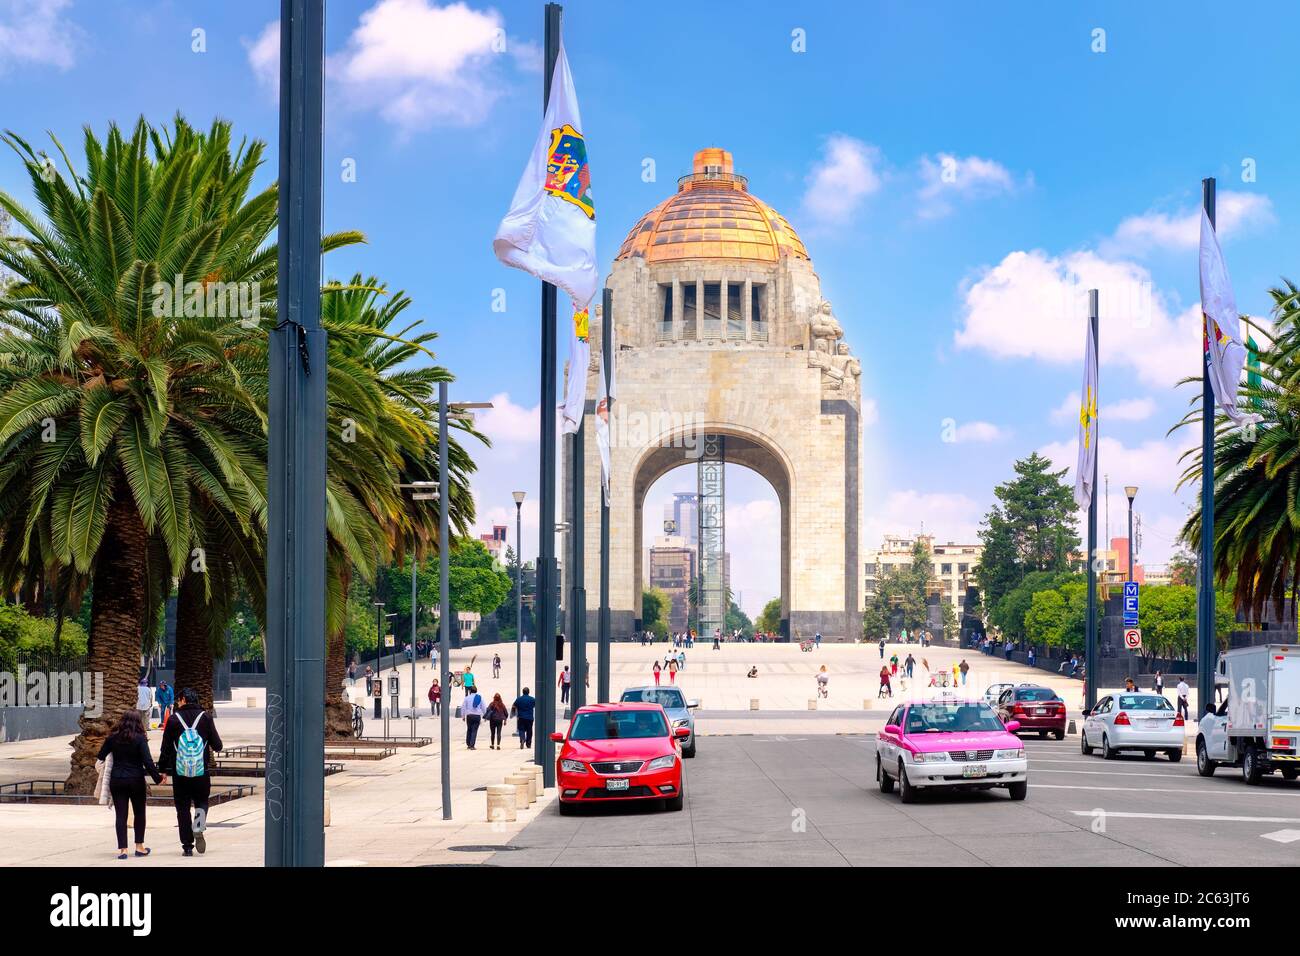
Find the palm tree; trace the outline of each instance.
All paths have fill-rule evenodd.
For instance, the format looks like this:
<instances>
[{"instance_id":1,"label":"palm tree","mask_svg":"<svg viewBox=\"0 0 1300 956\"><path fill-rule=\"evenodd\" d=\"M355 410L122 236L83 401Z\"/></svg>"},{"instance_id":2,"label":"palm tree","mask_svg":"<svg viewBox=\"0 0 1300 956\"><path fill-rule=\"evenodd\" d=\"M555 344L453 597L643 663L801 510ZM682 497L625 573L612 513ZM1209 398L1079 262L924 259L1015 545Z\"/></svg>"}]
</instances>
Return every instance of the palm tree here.
<instances>
[{"instance_id":1,"label":"palm tree","mask_svg":"<svg viewBox=\"0 0 1300 956\"><path fill-rule=\"evenodd\" d=\"M1274 302L1273 340L1260 354L1259 376L1251 375L1240 394L1263 421L1244 430L1220 416L1216 424L1214 460L1214 574L1221 586L1234 582L1233 600L1257 621L1269 601L1280 615L1285 599L1295 599L1300 579L1300 290L1287 280L1282 287L1269 290ZM1193 513L1182 530L1183 541L1192 549L1200 545L1201 524L1199 510ZM1179 484L1198 482L1201 470L1200 445L1183 456L1189 463ZM1201 421L1199 410L1193 410L1175 428Z\"/></svg>"},{"instance_id":2,"label":"palm tree","mask_svg":"<svg viewBox=\"0 0 1300 956\"><path fill-rule=\"evenodd\" d=\"M66 178L15 133L2 138L25 162L42 218L0 191L0 204L26 234L0 245L0 264L15 277L0 300L0 500L9 505L0 516L0 582L9 592L41 578L46 589L71 595L89 581L92 602L89 668L105 676L102 714L83 714L67 783L70 792L87 792L95 780L93 761L112 719L134 705L142 642L173 579L185 576L194 559L195 531L208 525L213 503L248 537L264 514L265 457L256 440L255 409L229 345L251 335L234 309L207 307L209 289L259 287L263 299L275 300L276 249L264 243L276 220L276 186L248 196L265 147L257 142L232 147L229 124L218 122L202 135L178 117L165 137L140 120L128 141L114 125L103 143L88 129L84 137L86 172L78 174L56 141L68 169ZM359 240L353 233L327 239L326 248Z\"/></svg>"}]
</instances>

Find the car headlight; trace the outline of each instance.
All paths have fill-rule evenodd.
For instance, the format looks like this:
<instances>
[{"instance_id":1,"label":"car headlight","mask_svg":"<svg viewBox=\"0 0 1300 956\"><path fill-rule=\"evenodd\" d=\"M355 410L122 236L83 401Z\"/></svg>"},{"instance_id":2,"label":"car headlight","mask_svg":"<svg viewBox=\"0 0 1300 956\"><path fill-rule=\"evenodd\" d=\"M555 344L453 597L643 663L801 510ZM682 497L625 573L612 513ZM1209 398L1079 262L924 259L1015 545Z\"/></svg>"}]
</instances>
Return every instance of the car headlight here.
<instances>
[{"instance_id":1,"label":"car headlight","mask_svg":"<svg viewBox=\"0 0 1300 956\"><path fill-rule=\"evenodd\" d=\"M648 765L647 770L651 771L671 768L674 766L677 758L675 754L670 754L653 759Z\"/></svg>"},{"instance_id":2,"label":"car headlight","mask_svg":"<svg viewBox=\"0 0 1300 956\"><path fill-rule=\"evenodd\" d=\"M947 753L942 751L930 753L912 753L912 761L918 763L929 763L946 762L949 758Z\"/></svg>"},{"instance_id":3,"label":"car headlight","mask_svg":"<svg viewBox=\"0 0 1300 956\"><path fill-rule=\"evenodd\" d=\"M1016 749L997 750L994 754L994 759L1022 759L1026 756L1023 748L1014 748Z\"/></svg>"},{"instance_id":4,"label":"car headlight","mask_svg":"<svg viewBox=\"0 0 1300 956\"><path fill-rule=\"evenodd\" d=\"M562 759L560 763L562 771L569 773L587 773L586 767L582 762L569 759Z\"/></svg>"},{"instance_id":5,"label":"car headlight","mask_svg":"<svg viewBox=\"0 0 1300 956\"><path fill-rule=\"evenodd\" d=\"M674 728L689 727L690 723L689 719L678 719L680 720L675 720L673 724Z\"/></svg>"}]
</instances>

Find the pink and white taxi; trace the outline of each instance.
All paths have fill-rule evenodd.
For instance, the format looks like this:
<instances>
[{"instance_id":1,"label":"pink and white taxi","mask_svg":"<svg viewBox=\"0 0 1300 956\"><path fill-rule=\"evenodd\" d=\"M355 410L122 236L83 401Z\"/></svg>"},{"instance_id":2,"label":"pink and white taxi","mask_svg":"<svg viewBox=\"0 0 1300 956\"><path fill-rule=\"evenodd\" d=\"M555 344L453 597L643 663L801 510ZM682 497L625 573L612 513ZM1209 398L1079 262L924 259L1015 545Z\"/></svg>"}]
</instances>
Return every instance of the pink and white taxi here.
<instances>
[{"instance_id":1,"label":"pink and white taxi","mask_svg":"<svg viewBox=\"0 0 1300 956\"><path fill-rule=\"evenodd\" d=\"M1023 800L1027 794L1027 761L1022 742L1014 735L1020 724L1014 720L1004 724L984 699L961 699L947 695L924 702L904 703L895 708L877 739L876 775L881 793L891 793L897 782L902 803L914 802L920 789L943 787L978 789L1006 787L1012 800Z\"/></svg>"}]
</instances>

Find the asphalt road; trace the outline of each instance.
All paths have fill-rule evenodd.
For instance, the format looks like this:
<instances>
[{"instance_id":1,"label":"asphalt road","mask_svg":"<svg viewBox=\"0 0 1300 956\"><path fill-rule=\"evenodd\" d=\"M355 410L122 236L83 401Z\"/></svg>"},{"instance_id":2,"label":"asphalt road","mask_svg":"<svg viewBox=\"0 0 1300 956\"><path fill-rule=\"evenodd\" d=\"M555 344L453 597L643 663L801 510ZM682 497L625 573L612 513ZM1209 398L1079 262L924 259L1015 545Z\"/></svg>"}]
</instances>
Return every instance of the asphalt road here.
<instances>
[{"instance_id":1,"label":"asphalt road","mask_svg":"<svg viewBox=\"0 0 1300 956\"><path fill-rule=\"evenodd\" d=\"M918 803L903 806L897 793L882 795L874 782L874 736L816 734L801 737L770 735L701 737L698 758L686 761L686 808L678 814L656 807L597 806L576 817L561 817L555 804L488 861L494 865L569 866L842 865L1091 866L1295 865L1300 862L1300 783L1269 777L1258 787L1247 787L1232 768L1221 768L1213 779L1198 777L1192 756L1179 763L1125 756L1113 761L1080 755L1077 735L1058 742L1029 739L1030 791L1025 802L1011 803L1004 790L925 794Z\"/></svg>"}]
</instances>

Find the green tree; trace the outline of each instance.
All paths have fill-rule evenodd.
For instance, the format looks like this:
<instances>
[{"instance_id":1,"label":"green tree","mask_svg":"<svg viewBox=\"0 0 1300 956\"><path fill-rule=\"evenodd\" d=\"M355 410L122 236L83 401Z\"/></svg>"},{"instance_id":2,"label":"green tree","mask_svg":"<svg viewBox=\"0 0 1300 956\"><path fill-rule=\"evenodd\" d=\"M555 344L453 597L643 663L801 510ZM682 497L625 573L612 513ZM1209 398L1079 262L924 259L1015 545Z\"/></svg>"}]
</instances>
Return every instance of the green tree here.
<instances>
[{"instance_id":1,"label":"green tree","mask_svg":"<svg viewBox=\"0 0 1300 956\"><path fill-rule=\"evenodd\" d=\"M770 600L766 603L754 623L754 631L766 633L779 633L782 611L782 603L779 597Z\"/></svg>"},{"instance_id":2,"label":"green tree","mask_svg":"<svg viewBox=\"0 0 1300 956\"><path fill-rule=\"evenodd\" d=\"M754 628L750 619L733 600L727 612L724 631L729 636L738 630L746 637L752 636Z\"/></svg>"},{"instance_id":3,"label":"green tree","mask_svg":"<svg viewBox=\"0 0 1300 956\"><path fill-rule=\"evenodd\" d=\"M1051 589L1037 592L1032 595L1029 608L1024 615L1023 624L1024 635L1035 644L1048 647L1060 647L1064 641L1064 626L1067 613L1065 598L1059 590Z\"/></svg>"},{"instance_id":4,"label":"green tree","mask_svg":"<svg viewBox=\"0 0 1300 956\"><path fill-rule=\"evenodd\" d=\"M671 599L661 588L651 587L642 591L642 627L660 637L667 635L667 623L672 604Z\"/></svg>"},{"instance_id":5,"label":"green tree","mask_svg":"<svg viewBox=\"0 0 1300 956\"><path fill-rule=\"evenodd\" d=\"M1078 550L1079 540L1075 526L1076 509L1071 488L1063 482L1067 470L1051 471L1049 459L1035 453L1014 463L1015 478L994 488L996 502L985 518L979 533L984 548L976 574L984 593L985 607L992 609L1030 573L1067 570L1071 552Z\"/></svg>"}]
</instances>

